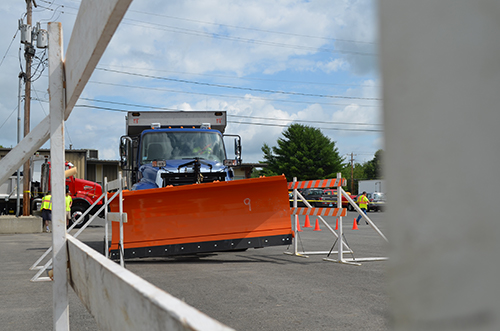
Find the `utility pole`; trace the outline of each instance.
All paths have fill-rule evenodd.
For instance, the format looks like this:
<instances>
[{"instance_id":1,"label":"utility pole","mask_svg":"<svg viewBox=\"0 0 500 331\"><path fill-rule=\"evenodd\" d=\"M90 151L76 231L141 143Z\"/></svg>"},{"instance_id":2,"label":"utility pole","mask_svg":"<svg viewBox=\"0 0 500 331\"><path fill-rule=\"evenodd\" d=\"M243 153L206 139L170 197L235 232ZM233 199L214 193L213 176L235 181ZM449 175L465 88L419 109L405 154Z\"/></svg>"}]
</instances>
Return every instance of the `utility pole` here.
<instances>
[{"instance_id":1,"label":"utility pole","mask_svg":"<svg viewBox=\"0 0 500 331\"><path fill-rule=\"evenodd\" d=\"M354 161L354 157L353 159L354 155L352 151L351 154L351 194L353 194L354 190L354 180L353 175Z\"/></svg>"},{"instance_id":2,"label":"utility pole","mask_svg":"<svg viewBox=\"0 0 500 331\"><path fill-rule=\"evenodd\" d=\"M25 74L25 93L24 116L24 136L28 135L30 131L30 114L31 92L31 69L32 59L35 54L35 49L33 45L33 40L25 45L26 73ZM30 208L31 195L30 160L25 162L23 169L23 216L29 216L31 211ZM25 0L27 8L27 25L31 27L32 25L32 4L37 5L33 0Z\"/></svg>"}]
</instances>

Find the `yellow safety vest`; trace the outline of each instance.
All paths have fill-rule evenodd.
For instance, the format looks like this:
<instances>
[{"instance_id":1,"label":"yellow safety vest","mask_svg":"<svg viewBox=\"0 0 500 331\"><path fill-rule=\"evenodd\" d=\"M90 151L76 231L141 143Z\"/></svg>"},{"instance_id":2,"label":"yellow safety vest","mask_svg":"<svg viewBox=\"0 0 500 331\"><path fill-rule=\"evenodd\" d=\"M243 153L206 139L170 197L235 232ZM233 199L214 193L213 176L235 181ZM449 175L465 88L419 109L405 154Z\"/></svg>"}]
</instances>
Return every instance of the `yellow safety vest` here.
<instances>
[{"instance_id":1,"label":"yellow safety vest","mask_svg":"<svg viewBox=\"0 0 500 331\"><path fill-rule=\"evenodd\" d=\"M66 207L66 211L71 211L71 209L72 197L68 195L65 196Z\"/></svg>"},{"instance_id":2,"label":"yellow safety vest","mask_svg":"<svg viewBox=\"0 0 500 331\"><path fill-rule=\"evenodd\" d=\"M48 195L44 196L42 200L41 210L45 209L50 210L52 209L51 196L49 193Z\"/></svg>"},{"instance_id":3,"label":"yellow safety vest","mask_svg":"<svg viewBox=\"0 0 500 331\"><path fill-rule=\"evenodd\" d=\"M360 208L365 209L367 208L367 204L369 203L369 199L366 196L362 195L359 198L358 196L358 201L357 201L358 203Z\"/></svg>"}]
</instances>

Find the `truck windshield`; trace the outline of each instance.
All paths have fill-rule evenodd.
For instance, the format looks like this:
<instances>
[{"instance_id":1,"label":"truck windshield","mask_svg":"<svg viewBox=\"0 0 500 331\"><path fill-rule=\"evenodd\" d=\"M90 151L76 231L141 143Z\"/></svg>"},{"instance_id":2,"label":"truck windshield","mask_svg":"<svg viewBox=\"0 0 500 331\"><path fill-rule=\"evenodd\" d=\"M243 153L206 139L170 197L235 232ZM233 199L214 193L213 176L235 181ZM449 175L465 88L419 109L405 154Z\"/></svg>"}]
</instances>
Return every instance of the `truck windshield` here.
<instances>
[{"instance_id":1,"label":"truck windshield","mask_svg":"<svg viewBox=\"0 0 500 331\"><path fill-rule=\"evenodd\" d=\"M188 159L197 158L216 161L222 163L225 158L225 153L222 138L218 133L214 132L148 132L142 138L141 145L141 164L146 164L152 161L179 159Z\"/></svg>"}]
</instances>

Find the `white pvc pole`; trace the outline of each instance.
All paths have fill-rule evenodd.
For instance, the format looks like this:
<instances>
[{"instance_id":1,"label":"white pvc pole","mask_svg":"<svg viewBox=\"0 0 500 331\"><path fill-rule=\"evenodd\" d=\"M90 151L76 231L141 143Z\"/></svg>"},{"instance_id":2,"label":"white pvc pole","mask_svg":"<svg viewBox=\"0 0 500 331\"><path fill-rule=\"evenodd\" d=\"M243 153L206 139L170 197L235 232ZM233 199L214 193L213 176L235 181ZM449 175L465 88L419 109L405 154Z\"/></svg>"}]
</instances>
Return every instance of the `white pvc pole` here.
<instances>
[{"instance_id":1,"label":"white pvc pole","mask_svg":"<svg viewBox=\"0 0 500 331\"><path fill-rule=\"evenodd\" d=\"M108 203L107 193L108 191L108 186L107 177L105 177L104 180L104 193L103 191L104 197L104 203L106 207L104 210L105 228L105 244L104 242L105 257L107 258L109 257L108 248L108 238L109 234L108 223L108 216L107 218L108 211L108 207L107 209Z\"/></svg>"},{"instance_id":2,"label":"white pvc pole","mask_svg":"<svg viewBox=\"0 0 500 331\"><path fill-rule=\"evenodd\" d=\"M342 194L351 204L354 208L370 225L387 243L388 241L388 240L385 236L371 220L359 207L349 196L343 189L339 187L340 192L342 192Z\"/></svg>"},{"instance_id":3,"label":"white pvc pole","mask_svg":"<svg viewBox=\"0 0 500 331\"><path fill-rule=\"evenodd\" d=\"M294 220L294 254L297 255L298 253L298 224L299 220L298 219L298 215L295 215ZM298 192L297 189L294 189L293 192L293 207L296 208L297 208L297 196ZM295 176L293 179L294 184L297 180L297 179Z\"/></svg>"},{"instance_id":4,"label":"white pvc pole","mask_svg":"<svg viewBox=\"0 0 500 331\"><path fill-rule=\"evenodd\" d=\"M124 260L123 253L124 255L123 236L123 193L122 195L123 187L123 183L121 175L121 171L118 176L119 182L119 206L120 226L120 264L123 268L124 266Z\"/></svg>"},{"instance_id":5,"label":"white pvc pole","mask_svg":"<svg viewBox=\"0 0 500 331\"><path fill-rule=\"evenodd\" d=\"M339 217L338 232L338 261L343 261L343 221L341 216ZM341 195L342 190L341 186L337 186L337 208L342 208L342 193ZM337 178L340 182L341 178L341 174L337 172Z\"/></svg>"}]
</instances>

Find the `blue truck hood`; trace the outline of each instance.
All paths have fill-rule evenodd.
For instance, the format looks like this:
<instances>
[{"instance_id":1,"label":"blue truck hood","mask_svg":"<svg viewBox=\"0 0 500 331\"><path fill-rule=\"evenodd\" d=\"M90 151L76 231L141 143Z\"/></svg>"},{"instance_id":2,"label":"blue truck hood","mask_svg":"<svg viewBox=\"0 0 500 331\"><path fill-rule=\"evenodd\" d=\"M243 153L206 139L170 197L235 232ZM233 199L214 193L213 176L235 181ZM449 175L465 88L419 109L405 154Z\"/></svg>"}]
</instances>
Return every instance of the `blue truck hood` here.
<instances>
[{"instance_id":1,"label":"blue truck hood","mask_svg":"<svg viewBox=\"0 0 500 331\"><path fill-rule=\"evenodd\" d=\"M151 163L142 165L138 168L141 175L140 181L134 185L133 190L140 189L146 189L162 187L161 173L167 172L170 173L193 173L193 165L177 168L181 165L195 160L193 159L183 159L179 160L166 160L166 166L155 166ZM202 163L199 170L203 173L218 172L222 172L227 173L228 168L221 163L216 161L202 159L203 162L211 165L212 169L207 165Z\"/></svg>"}]
</instances>

